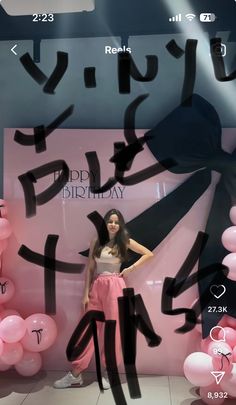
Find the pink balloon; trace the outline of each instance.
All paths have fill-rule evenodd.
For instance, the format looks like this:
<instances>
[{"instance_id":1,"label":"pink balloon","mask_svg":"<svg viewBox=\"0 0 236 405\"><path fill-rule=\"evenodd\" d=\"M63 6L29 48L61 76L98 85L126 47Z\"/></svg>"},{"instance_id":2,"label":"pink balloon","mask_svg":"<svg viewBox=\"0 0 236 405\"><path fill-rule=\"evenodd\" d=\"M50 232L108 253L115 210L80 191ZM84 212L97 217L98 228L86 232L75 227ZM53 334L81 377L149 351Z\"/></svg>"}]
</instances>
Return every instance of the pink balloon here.
<instances>
[{"instance_id":1,"label":"pink balloon","mask_svg":"<svg viewBox=\"0 0 236 405\"><path fill-rule=\"evenodd\" d=\"M25 351L22 358L15 366L15 368L20 375L27 376L32 376L36 374L41 368L42 364L42 358L40 354L36 352L33 352Z\"/></svg>"},{"instance_id":2,"label":"pink balloon","mask_svg":"<svg viewBox=\"0 0 236 405\"><path fill-rule=\"evenodd\" d=\"M236 253L231 253L224 257L222 264L228 267L229 268L229 272L227 277L230 279L235 281L236 279Z\"/></svg>"},{"instance_id":3,"label":"pink balloon","mask_svg":"<svg viewBox=\"0 0 236 405\"><path fill-rule=\"evenodd\" d=\"M0 218L0 240L8 238L11 234L12 232L12 228L9 221L5 218Z\"/></svg>"},{"instance_id":4,"label":"pink balloon","mask_svg":"<svg viewBox=\"0 0 236 405\"><path fill-rule=\"evenodd\" d=\"M220 321L219 321L217 325L223 327L224 327L228 326L227 319L227 315L223 315L223 316Z\"/></svg>"},{"instance_id":5,"label":"pink balloon","mask_svg":"<svg viewBox=\"0 0 236 405\"><path fill-rule=\"evenodd\" d=\"M231 220L234 225L236 225L236 206L233 206L230 210L230 211L229 215Z\"/></svg>"},{"instance_id":6,"label":"pink balloon","mask_svg":"<svg viewBox=\"0 0 236 405\"><path fill-rule=\"evenodd\" d=\"M236 329L236 319L230 316L226 315L226 317L225 315L227 324L226 326L228 326L234 329Z\"/></svg>"},{"instance_id":7,"label":"pink balloon","mask_svg":"<svg viewBox=\"0 0 236 405\"><path fill-rule=\"evenodd\" d=\"M233 350L233 362L236 363L236 345Z\"/></svg>"},{"instance_id":8,"label":"pink balloon","mask_svg":"<svg viewBox=\"0 0 236 405\"><path fill-rule=\"evenodd\" d=\"M0 199L0 209L1 217L3 218L7 218L8 213L8 209L6 201L2 199Z\"/></svg>"},{"instance_id":9,"label":"pink balloon","mask_svg":"<svg viewBox=\"0 0 236 405\"><path fill-rule=\"evenodd\" d=\"M222 388L218 385L215 383L211 385L206 387L200 387L200 396L203 402L208 405L220 405L224 403L225 399L223 398L217 398L217 393L218 393L222 392ZM214 396L214 400L213 398L209 398L209 393L210 393Z\"/></svg>"},{"instance_id":10,"label":"pink balloon","mask_svg":"<svg viewBox=\"0 0 236 405\"><path fill-rule=\"evenodd\" d=\"M13 297L15 290L15 288L13 283L9 278L5 277L0 277L0 304L6 303L7 302Z\"/></svg>"},{"instance_id":11,"label":"pink balloon","mask_svg":"<svg viewBox=\"0 0 236 405\"><path fill-rule=\"evenodd\" d=\"M228 327L224 327L223 330L220 330L218 336L219 339L223 339L224 337L224 333L225 331L225 342L229 344L231 347L232 349L235 345L236 347L236 331L232 328ZM224 329L224 332L223 331Z\"/></svg>"},{"instance_id":12,"label":"pink balloon","mask_svg":"<svg viewBox=\"0 0 236 405\"><path fill-rule=\"evenodd\" d=\"M19 312L13 309L7 309L3 310L0 314L0 318L3 319L9 316L14 315L20 316Z\"/></svg>"},{"instance_id":13,"label":"pink balloon","mask_svg":"<svg viewBox=\"0 0 236 405\"><path fill-rule=\"evenodd\" d=\"M4 309L3 306L0 305L0 322L3 318L3 313Z\"/></svg>"},{"instance_id":14,"label":"pink balloon","mask_svg":"<svg viewBox=\"0 0 236 405\"><path fill-rule=\"evenodd\" d=\"M5 363L1 360L1 356L0 359L0 371L5 371L9 369L10 367L11 369L11 365L9 365Z\"/></svg>"},{"instance_id":15,"label":"pink balloon","mask_svg":"<svg viewBox=\"0 0 236 405\"><path fill-rule=\"evenodd\" d=\"M1 321L0 326L0 336L3 340L5 342L9 343L13 343L17 342L22 339L26 332L26 325L24 319L16 315L10 315L12 316L8 316Z\"/></svg>"},{"instance_id":16,"label":"pink balloon","mask_svg":"<svg viewBox=\"0 0 236 405\"><path fill-rule=\"evenodd\" d=\"M234 362L232 372L229 374L225 374L225 375L221 381L221 386L223 391L225 391L231 396L235 397L236 395L236 365Z\"/></svg>"},{"instance_id":17,"label":"pink balloon","mask_svg":"<svg viewBox=\"0 0 236 405\"><path fill-rule=\"evenodd\" d=\"M47 315L38 313L40 314L34 314L25 319L26 325L26 333L21 342L24 348L29 351L36 352L40 352L49 348L54 342L56 338L57 334L57 327L55 322L52 318Z\"/></svg>"},{"instance_id":18,"label":"pink balloon","mask_svg":"<svg viewBox=\"0 0 236 405\"><path fill-rule=\"evenodd\" d=\"M226 358L222 356L222 359L213 359L213 365L214 371L223 371L227 374L230 374L232 370L233 366L233 359L232 354L229 356L227 356L227 361Z\"/></svg>"},{"instance_id":19,"label":"pink balloon","mask_svg":"<svg viewBox=\"0 0 236 405\"><path fill-rule=\"evenodd\" d=\"M13 365L20 361L23 355L23 348L21 344L22 343L16 342L18 343L5 343L4 346L3 351L1 356L1 360L5 363L9 365Z\"/></svg>"},{"instance_id":20,"label":"pink balloon","mask_svg":"<svg viewBox=\"0 0 236 405\"><path fill-rule=\"evenodd\" d=\"M206 338L201 340L201 350L206 353L208 353L208 349L210 344L212 343L212 339L209 337Z\"/></svg>"},{"instance_id":21,"label":"pink balloon","mask_svg":"<svg viewBox=\"0 0 236 405\"><path fill-rule=\"evenodd\" d=\"M229 251L232 252L236 252L236 226L231 226L224 231L222 235L222 243L225 248Z\"/></svg>"},{"instance_id":22,"label":"pink balloon","mask_svg":"<svg viewBox=\"0 0 236 405\"><path fill-rule=\"evenodd\" d=\"M226 354L230 352L232 353L232 349L227 343L223 342L215 342L213 341L209 344L207 354L209 354L211 357L221 359L222 355L223 354L221 353Z\"/></svg>"},{"instance_id":23,"label":"pink balloon","mask_svg":"<svg viewBox=\"0 0 236 405\"><path fill-rule=\"evenodd\" d=\"M4 345L4 343L0 337L0 358L3 351Z\"/></svg>"},{"instance_id":24,"label":"pink balloon","mask_svg":"<svg viewBox=\"0 0 236 405\"><path fill-rule=\"evenodd\" d=\"M183 368L184 370L185 377L194 385L202 387L212 384L215 380L211 373L213 370L213 364L211 356L205 353L201 352L194 352L189 355L185 360Z\"/></svg>"},{"instance_id":25,"label":"pink balloon","mask_svg":"<svg viewBox=\"0 0 236 405\"><path fill-rule=\"evenodd\" d=\"M0 256L3 252L7 247L8 243L7 239L4 239L0 240Z\"/></svg>"}]
</instances>

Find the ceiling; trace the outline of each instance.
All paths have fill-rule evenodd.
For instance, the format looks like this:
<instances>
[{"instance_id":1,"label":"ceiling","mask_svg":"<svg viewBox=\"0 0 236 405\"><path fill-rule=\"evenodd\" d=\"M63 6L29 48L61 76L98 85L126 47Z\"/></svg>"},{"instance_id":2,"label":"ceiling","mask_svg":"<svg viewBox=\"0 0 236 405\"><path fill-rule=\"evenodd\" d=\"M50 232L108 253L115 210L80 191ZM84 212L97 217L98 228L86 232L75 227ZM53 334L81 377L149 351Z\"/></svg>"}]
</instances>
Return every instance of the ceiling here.
<instances>
[{"instance_id":1,"label":"ceiling","mask_svg":"<svg viewBox=\"0 0 236 405\"><path fill-rule=\"evenodd\" d=\"M167 6L170 0L150 0L146 1L140 0L97 0L93 11L89 12L72 12L68 9L74 4L82 4L82 1L68 0L35 1L29 0L2 0L0 8L0 40L31 39L64 38L118 36L125 40L132 35L150 35L174 33L181 32L181 24L169 24L170 10ZM236 26L235 22L236 12L236 1L232 0L227 0L227 7L222 0L174 0L171 4L171 15L179 13L184 5L188 12L200 13L203 12L214 12L217 17L215 23L201 24L202 30L207 31L213 37L218 32L228 30L230 33L229 41L236 40ZM11 16L7 14L5 10L11 10L11 14L18 13L21 8L24 13L27 11L27 3L34 11L37 3L37 9L39 11L42 3L45 3L44 13L49 9L47 4L53 4L57 13L61 8L61 12L55 15L54 23L32 23L32 17L29 15L17 16ZM90 3L96 0L82 0ZM15 9L13 3L17 5Z\"/></svg>"},{"instance_id":2,"label":"ceiling","mask_svg":"<svg viewBox=\"0 0 236 405\"><path fill-rule=\"evenodd\" d=\"M35 13L68 13L86 11L93 11L95 7L95 0L41 0L1 0L1 4L4 9L6 13L12 16L27 15L31 15Z\"/></svg>"}]
</instances>

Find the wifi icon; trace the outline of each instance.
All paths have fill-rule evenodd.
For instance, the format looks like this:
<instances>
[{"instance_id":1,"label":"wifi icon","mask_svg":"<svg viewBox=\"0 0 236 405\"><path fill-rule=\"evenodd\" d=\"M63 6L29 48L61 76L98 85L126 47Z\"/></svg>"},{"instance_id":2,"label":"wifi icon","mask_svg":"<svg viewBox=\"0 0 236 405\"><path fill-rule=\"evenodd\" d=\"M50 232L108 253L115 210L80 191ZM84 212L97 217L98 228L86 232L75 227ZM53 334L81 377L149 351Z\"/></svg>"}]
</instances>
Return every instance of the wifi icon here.
<instances>
[{"instance_id":1,"label":"wifi icon","mask_svg":"<svg viewBox=\"0 0 236 405\"><path fill-rule=\"evenodd\" d=\"M190 21L191 21L197 16L195 14L189 13L190 14L186 14L185 17Z\"/></svg>"}]
</instances>

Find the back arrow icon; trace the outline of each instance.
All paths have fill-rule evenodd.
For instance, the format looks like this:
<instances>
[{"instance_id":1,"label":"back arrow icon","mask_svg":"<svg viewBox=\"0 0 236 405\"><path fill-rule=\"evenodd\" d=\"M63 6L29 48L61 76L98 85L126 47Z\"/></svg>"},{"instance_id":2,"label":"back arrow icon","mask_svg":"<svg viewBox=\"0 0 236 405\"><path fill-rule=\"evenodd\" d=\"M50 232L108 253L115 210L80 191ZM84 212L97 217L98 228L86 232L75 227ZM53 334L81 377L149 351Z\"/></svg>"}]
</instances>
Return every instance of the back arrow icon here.
<instances>
[{"instance_id":1,"label":"back arrow icon","mask_svg":"<svg viewBox=\"0 0 236 405\"><path fill-rule=\"evenodd\" d=\"M15 44L11 49L12 52L16 55L18 54L13 50L17 47L17 44Z\"/></svg>"}]
</instances>

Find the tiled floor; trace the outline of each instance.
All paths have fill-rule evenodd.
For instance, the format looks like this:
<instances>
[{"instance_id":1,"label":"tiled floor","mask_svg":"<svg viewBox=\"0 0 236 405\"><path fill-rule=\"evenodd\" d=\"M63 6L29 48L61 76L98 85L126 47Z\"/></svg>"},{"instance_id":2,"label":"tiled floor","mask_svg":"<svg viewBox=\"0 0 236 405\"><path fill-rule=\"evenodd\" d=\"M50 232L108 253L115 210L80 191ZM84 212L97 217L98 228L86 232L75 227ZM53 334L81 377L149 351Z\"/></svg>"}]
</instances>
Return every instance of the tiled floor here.
<instances>
[{"instance_id":1,"label":"tiled floor","mask_svg":"<svg viewBox=\"0 0 236 405\"><path fill-rule=\"evenodd\" d=\"M105 393L100 393L96 378L95 373L86 373L84 376L84 386L64 389L55 389L52 387L53 381L61 377L64 373L59 371L41 372L37 376L29 378L25 378L13 371L9 372L0 372L0 405L41 405L45 404L50 405L116 405L111 389L103 392ZM125 375L121 375L121 384L125 397L127 405L201 405L203 404L199 397L196 388L187 382L185 378L177 377L139 375L139 383L141 391L141 398L135 399L131 399L129 393ZM228 400L225 404L230 405L234 405L236 401ZM125 405L125 402L117 404L118 405Z\"/></svg>"}]
</instances>

